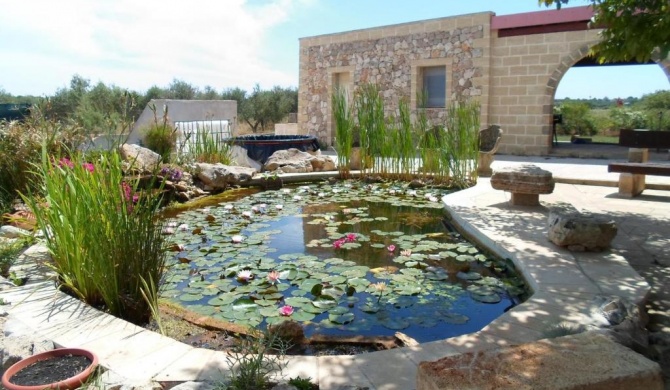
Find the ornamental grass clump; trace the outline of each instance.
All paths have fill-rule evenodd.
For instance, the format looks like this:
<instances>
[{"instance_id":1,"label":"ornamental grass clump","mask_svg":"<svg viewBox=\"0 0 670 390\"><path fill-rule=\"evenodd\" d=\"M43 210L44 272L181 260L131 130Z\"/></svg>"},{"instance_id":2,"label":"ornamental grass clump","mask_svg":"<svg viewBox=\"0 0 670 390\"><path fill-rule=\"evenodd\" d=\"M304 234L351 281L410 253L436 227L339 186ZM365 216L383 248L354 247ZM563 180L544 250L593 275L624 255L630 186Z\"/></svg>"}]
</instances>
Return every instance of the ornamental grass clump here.
<instances>
[{"instance_id":1,"label":"ornamental grass clump","mask_svg":"<svg viewBox=\"0 0 670 390\"><path fill-rule=\"evenodd\" d=\"M95 161L86 161L81 154L74 154L69 158L50 157L43 148L41 164L36 166L36 174L44 199L28 196L23 198L35 214L53 261L53 266L58 275L61 288L94 306L102 308L114 315L137 324L147 323L150 318L152 306L157 304L157 287L161 284L166 267L166 241L162 233L162 221L156 217L161 199L150 190L137 190L138 183L124 178L119 155L115 152L103 154Z\"/></svg>"},{"instance_id":2,"label":"ornamental grass clump","mask_svg":"<svg viewBox=\"0 0 670 390\"><path fill-rule=\"evenodd\" d=\"M187 134L179 154L179 159L185 162L194 161L204 163L220 163L225 165L229 165L233 163L232 150L230 143L221 137L220 134L205 127L202 128L198 127L195 131Z\"/></svg>"}]
</instances>

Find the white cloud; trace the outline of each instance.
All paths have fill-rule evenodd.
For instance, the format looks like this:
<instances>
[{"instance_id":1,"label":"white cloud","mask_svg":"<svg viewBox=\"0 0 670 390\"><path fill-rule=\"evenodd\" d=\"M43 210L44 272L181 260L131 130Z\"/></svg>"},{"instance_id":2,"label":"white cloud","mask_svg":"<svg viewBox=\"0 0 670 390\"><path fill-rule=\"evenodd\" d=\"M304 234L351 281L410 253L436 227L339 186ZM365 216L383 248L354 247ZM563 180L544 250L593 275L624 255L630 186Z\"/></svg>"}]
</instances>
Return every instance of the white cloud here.
<instances>
[{"instance_id":1,"label":"white cloud","mask_svg":"<svg viewBox=\"0 0 670 390\"><path fill-rule=\"evenodd\" d=\"M153 85L166 86L175 78L200 86L210 85L217 89L240 86L249 90L257 82L265 89L275 85L293 85L297 83L293 75L275 70L262 60L265 40L269 32L286 21L294 7L307 5L313 0L269 0L260 5L251 5L249 0L138 1L132 0L71 0L59 2L51 0L13 1L3 6L0 15L0 51L5 59L0 65L3 77L0 81L0 87L13 94L52 94L57 87L67 85L72 75L79 74L95 83L99 81L142 91Z\"/></svg>"}]
</instances>

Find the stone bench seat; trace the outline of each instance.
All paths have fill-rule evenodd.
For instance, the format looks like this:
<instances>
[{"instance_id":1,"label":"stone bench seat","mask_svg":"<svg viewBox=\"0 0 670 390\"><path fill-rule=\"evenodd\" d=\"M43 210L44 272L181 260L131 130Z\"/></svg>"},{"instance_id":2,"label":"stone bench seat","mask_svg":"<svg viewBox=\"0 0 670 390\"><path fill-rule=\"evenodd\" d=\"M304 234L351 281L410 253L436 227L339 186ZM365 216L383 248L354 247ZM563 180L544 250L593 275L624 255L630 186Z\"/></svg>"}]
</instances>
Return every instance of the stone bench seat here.
<instances>
[{"instance_id":1,"label":"stone bench seat","mask_svg":"<svg viewBox=\"0 0 670 390\"><path fill-rule=\"evenodd\" d=\"M507 191L511 193L511 204L515 205L530 206L535 206L539 205L539 194L551 194L554 189L555 183L551 172L540 168L531 164L526 164L520 166L506 167L502 169L494 170L490 182L493 188L499 190Z\"/></svg>"},{"instance_id":2,"label":"stone bench seat","mask_svg":"<svg viewBox=\"0 0 670 390\"><path fill-rule=\"evenodd\" d=\"M670 164L639 162L626 162L624 163L612 163L608 164L608 172L613 172L620 173L619 182L619 194L623 196L631 198L641 194L645 188L645 175L664 176L670 176ZM647 160L645 155L641 160Z\"/></svg>"}]
</instances>

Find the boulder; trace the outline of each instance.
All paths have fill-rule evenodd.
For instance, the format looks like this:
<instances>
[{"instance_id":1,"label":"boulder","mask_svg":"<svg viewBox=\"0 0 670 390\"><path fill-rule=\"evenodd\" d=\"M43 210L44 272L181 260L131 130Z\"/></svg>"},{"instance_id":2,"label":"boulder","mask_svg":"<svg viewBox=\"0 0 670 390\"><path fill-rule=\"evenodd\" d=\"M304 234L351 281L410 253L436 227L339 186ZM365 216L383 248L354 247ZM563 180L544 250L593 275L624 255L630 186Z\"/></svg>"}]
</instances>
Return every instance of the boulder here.
<instances>
[{"instance_id":1,"label":"boulder","mask_svg":"<svg viewBox=\"0 0 670 390\"><path fill-rule=\"evenodd\" d=\"M129 166L129 170L144 173L151 173L155 171L161 162L161 156L151 150L135 144L124 144L119 147L119 152L122 158Z\"/></svg>"},{"instance_id":2,"label":"boulder","mask_svg":"<svg viewBox=\"0 0 670 390\"><path fill-rule=\"evenodd\" d=\"M248 182L257 171L257 170L253 168L234 166L229 166L221 164L197 163L199 164L195 164L196 176L208 189L215 190L224 190L229 187L243 183Z\"/></svg>"},{"instance_id":3,"label":"boulder","mask_svg":"<svg viewBox=\"0 0 670 390\"><path fill-rule=\"evenodd\" d=\"M574 211L557 208L550 211L548 222L549 227L548 232L548 237L550 241L559 246L564 247L572 251L600 251L609 248L611 242L617 234L618 229L615 221L607 217L590 214L584 214Z\"/></svg>"},{"instance_id":4,"label":"boulder","mask_svg":"<svg viewBox=\"0 0 670 390\"><path fill-rule=\"evenodd\" d=\"M10 225L4 225L0 227L0 237L9 238L17 238L30 236L31 234L30 232L24 229Z\"/></svg>"},{"instance_id":5,"label":"boulder","mask_svg":"<svg viewBox=\"0 0 670 390\"><path fill-rule=\"evenodd\" d=\"M315 155L293 148L285 150L280 150L273 153L264 165L264 171L276 171L280 170L284 173L299 173L327 171L332 171L337 169L333 160L327 156Z\"/></svg>"},{"instance_id":6,"label":"boulder","mask_svg":"<svg viewBox=\"0 0 670 390\"><path fill-rule=\"evenodd\" d=\"M419 364L416 390L461 389L547 389L551 388L572 389L608 389L613 390L636 389L659 390L663 389L663 381L658 364L631 350L617 343L611 338L596 332L587 332L579 334L550 339L514 346L449 356L433 362L423 362Z\"/></svg>"}]
</instances>

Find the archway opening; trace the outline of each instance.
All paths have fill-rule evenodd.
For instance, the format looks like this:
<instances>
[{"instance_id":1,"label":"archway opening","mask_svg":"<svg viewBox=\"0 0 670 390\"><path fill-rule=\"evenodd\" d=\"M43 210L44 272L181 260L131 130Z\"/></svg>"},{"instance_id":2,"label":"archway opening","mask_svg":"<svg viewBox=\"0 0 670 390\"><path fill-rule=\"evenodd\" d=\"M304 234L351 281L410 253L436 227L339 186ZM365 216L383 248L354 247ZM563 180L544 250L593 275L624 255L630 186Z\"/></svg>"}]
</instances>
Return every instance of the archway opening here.
<instances>
[{"instance_id":1,"label":"archway opening","mask_svg":"<svg viewBox=\"0 0 670 390\"><path fill-rule=\"evenodd\" d=\"M670 76L661 64L651 62L642 64L637 62L600 64L592 57L585 57L570 68L560 80L554 98L555 134L553 140L554 149L569 145L606 144L617 144L619 130L626 128L660 130L670 130Z\"/></svg>"}]
</instances>

